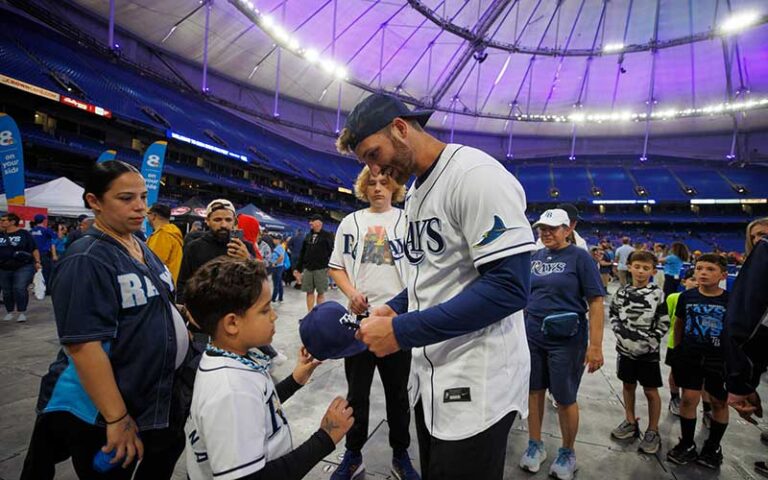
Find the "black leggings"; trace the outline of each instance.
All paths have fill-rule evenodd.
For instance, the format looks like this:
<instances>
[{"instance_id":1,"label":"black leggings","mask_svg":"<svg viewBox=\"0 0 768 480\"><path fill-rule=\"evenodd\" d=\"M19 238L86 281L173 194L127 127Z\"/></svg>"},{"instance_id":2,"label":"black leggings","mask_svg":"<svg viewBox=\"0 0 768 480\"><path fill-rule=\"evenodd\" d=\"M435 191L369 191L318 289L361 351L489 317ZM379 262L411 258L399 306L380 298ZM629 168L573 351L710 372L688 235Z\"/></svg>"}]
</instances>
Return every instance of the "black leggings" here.
<instances>
[{"instance_id":1,"label":"black leggings","mask_svg":"<svg viewBox=\"0 0 768 480\"><path fill-rule=\"evenodd\" d=\"M141 432L140 436L144 446L144 456L138 467L135 461L126 470L119 466L106 473L99 473L92 469L93 458L106 443L106 428L89 424L66 412L52 412L39 415L36 420L34 429L21 476L22 480L54 479L55 473L55 465L71 458L76 473L81 480L102 479L116 480L131 479L135 469L135 479L171 479L177 460L183 452L185 445L184 430L174 429L149 430Z\"/></svg>"}]
</instances>

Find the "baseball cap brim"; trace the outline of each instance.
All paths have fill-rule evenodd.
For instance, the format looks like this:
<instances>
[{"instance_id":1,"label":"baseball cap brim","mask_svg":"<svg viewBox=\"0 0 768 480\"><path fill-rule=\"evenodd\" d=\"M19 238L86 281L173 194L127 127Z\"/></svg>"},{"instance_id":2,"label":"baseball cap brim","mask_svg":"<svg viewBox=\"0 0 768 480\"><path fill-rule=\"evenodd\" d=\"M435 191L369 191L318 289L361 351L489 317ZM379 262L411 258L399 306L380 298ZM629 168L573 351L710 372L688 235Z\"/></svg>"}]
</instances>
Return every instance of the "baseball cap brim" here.
<instances>
[{"instance_id":1,"label":"baseball cap brim","mask_svg":"<svg viewBox=\"0 0 768 480\"><path fill-rule=\"evenodd\" d=\"M421 110L419 111L414 111L407 114L403 114L399 115L400 118L409 119L416 119L420 126L425 127L431 117L434 113L434 110Z\"/></svg>"},{"instance_id":2,"label":"baseball cap brim","mask_svg":"<svg viewBox=\"0 0 768 480\"><path fill-rule=\"evenodd\" d=\"M533 224L533 228L535 228L542 225L553 227L564 226L570 226L566 223L559 222L557 219L551 218L553 219L541 219L537 221L537 222Z\"/></svg>"}]
</instances>

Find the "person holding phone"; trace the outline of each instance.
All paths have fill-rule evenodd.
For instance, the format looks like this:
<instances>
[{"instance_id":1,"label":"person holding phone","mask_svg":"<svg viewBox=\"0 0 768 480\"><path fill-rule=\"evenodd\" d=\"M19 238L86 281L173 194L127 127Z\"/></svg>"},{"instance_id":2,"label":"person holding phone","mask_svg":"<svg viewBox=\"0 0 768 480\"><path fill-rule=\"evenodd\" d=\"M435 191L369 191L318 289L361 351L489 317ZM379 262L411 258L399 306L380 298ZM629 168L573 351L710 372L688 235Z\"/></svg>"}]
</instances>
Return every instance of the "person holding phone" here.
<instances>
[{"instance_id":1,"label":"person holding phone","mask_svg":"<svg viewBox=\"0 0 768 480\"><path fill-rule=\"evenodd\" d=\"M235 208L231 201L224 199L216 199L209 203L206 209L206 223L209 229L206 233L199 238L185 245L177 285L177 301L181 303L184 299L184 288L187 281L201 266L213 259L223 255L235 258L254 258L255 254L252 244L243 241L243 232L237 229L237 222L235 214Z\"/></svg>"}]
</instances>

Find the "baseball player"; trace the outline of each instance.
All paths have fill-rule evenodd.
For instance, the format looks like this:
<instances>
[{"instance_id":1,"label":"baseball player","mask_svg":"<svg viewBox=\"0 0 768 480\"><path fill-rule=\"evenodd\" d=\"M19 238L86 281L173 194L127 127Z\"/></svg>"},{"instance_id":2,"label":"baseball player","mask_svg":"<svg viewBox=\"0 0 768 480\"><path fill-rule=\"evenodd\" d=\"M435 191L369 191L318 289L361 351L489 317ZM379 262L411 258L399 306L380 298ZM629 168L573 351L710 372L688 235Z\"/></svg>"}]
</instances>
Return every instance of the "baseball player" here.
<instances>
[{"instance_id":1,"label":"baseball player","mask_svg":"<svg viewBox=\"0 0 768 480\"><path fill-rule=\"evenodd\" d=\"M373 94L353 109L337 142L338 151L354 154L376 174L385 173L403 185L412 174L418 176L405 198L407 229L404 252L408 261L406 289L362 321L358 336L376 356L385 356L402 349L412 349L412 390L423 479L502 479L508 434L516 415L526 416L530 366L522 309L526 305L530 275L530 253L535 247L532 231L524 213L526 198L520 183L494 159L478 149L441 142L423 130L432 111L410 111L402 102L392 96Z\"/></svg>"}]
</instances>

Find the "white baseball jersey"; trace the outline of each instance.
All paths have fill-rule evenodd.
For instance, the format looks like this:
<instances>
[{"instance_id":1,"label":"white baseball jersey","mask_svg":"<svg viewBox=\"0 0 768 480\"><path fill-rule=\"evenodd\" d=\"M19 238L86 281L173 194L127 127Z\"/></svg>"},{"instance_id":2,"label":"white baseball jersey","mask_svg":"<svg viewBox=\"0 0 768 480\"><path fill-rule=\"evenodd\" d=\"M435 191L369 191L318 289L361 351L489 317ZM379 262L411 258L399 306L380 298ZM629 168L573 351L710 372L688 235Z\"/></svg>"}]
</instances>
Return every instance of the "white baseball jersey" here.
<instances>
[{"instance_id":1,"label":"white baseball jersey","mask_svg":"<svg viewBox=\"0 0 768 480\"><path fill-rule=\"evenodd\" d=\"M405 217L403 210L392 207L388 212L374 213L367 209L359 210L345 217L340 224L336 233L334 249L329 262L329 268L344 270L355 288L368 297L369 306L380 306L405 289L405 272L407 261L404 257Z\"/></svg>"},{"instance_id":2,"label":"white baseball jersey","mask_svg":"<svg viewBox=\"0 0 768 480\"><path fill-rule=\"evenodd\" d=\"M261 470L267 462L292 451L292 440L289 426L276 393L273 381L268 373L252 369L234 359L205 353L201 359L195 381L190 415L185 426L186 440L186 460L187 474L191 480L216 478L222 480L236 479Z\"/></svg>"},{"instance_id":3,"label":"white baseball jersey","mask_svg":"<svg viewBox=\"0 0 768 480\"><path fill-rule=\"evenodd\" d=\"M408 226L405 248L410 267L408 274L409 310L423 310L451 299L461 292L479 276L478 267L493 261L536 249L533 234L525 214L526 198L521 185L500 163L480 150L450 143L444 150L427 179L417 187L415 183L408 192L405 209ZM486 328L432 345L413 349L412 371L416 382L410 386L423 403L426 425L432 436L445 440L457 440L470 437L487 429L512 411L527 417L530 359L522 310Z\"/></svg>"}]
</instances>

